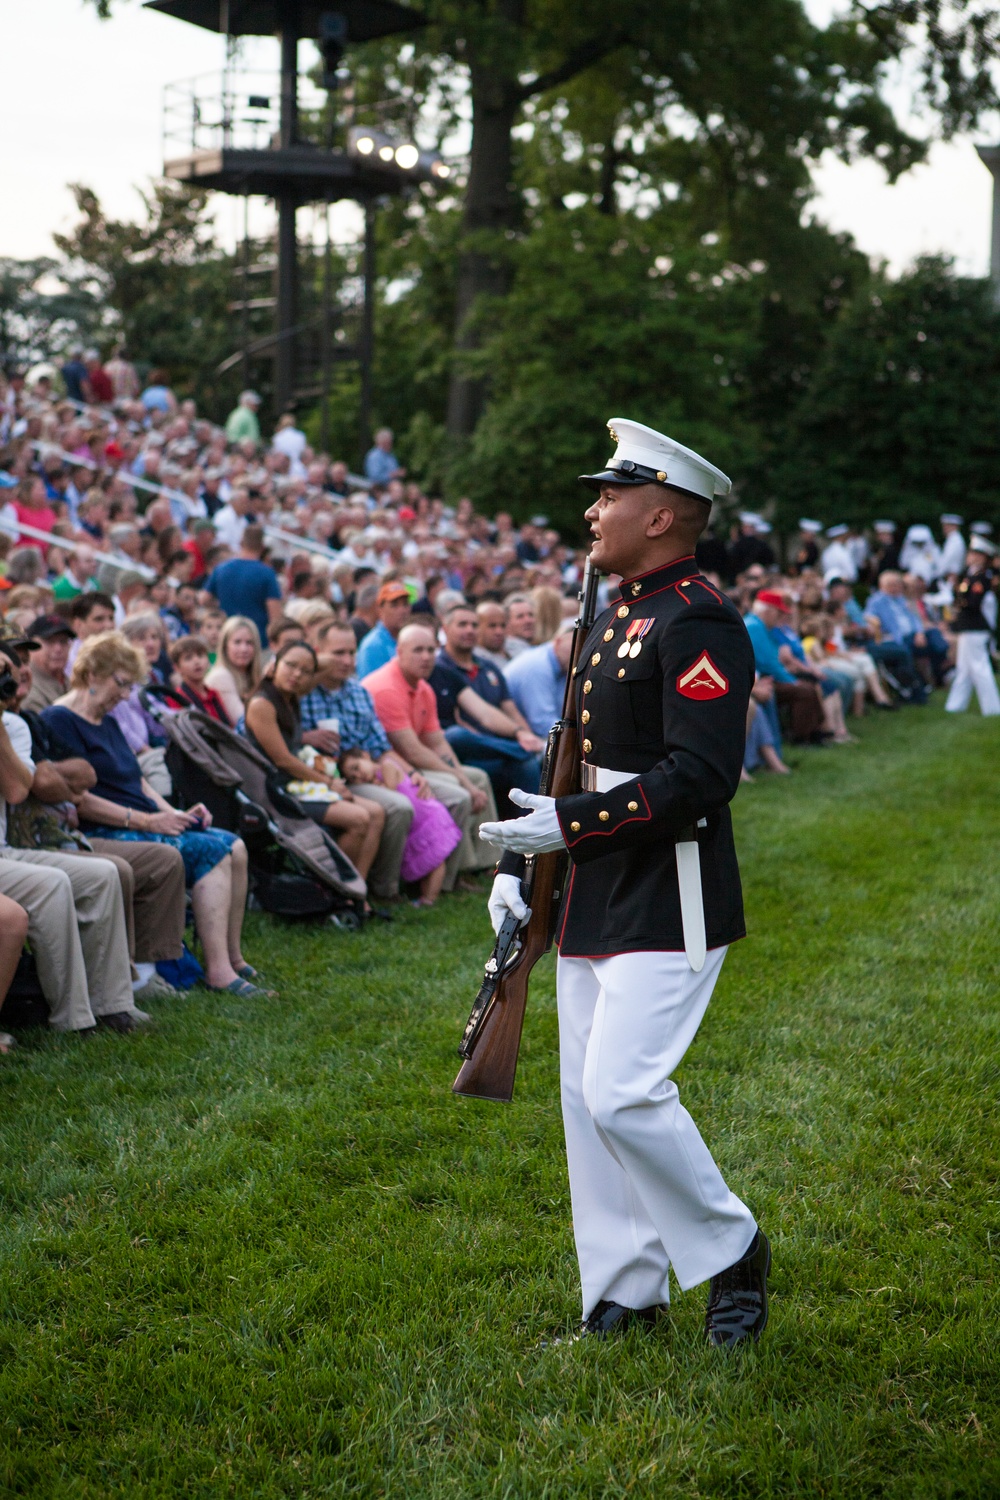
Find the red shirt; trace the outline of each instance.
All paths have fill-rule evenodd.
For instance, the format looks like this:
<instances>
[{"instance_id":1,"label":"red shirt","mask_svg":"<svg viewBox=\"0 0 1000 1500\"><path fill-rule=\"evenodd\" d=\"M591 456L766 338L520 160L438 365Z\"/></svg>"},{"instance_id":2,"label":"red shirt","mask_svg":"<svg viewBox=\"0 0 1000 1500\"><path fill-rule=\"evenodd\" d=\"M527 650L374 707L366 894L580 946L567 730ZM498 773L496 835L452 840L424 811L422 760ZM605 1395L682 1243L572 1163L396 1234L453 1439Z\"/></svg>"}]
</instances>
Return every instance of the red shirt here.
<instances>
[{"instance_id":1,"label":"red shirt","mask_svg":"<svg viewBox=\"0 0 1000 1500\"><path fill-rule=\"evenodd\" d=\"M421 680L412 688L402 673L397 657L393 659L364 678L362 683L372 697L378 717L387 732L410 728L421 738L427 733L441 732L435 695L428 682Z\"/></svg>"},{"instance_id":2,"label":"red shirt","mask_svg":"<svg viewBox=\"0 0 1000 1500\"><path fill-rule=\"evenodd\" d=\"M87 380L93 401L100 404L110 404L114 398L114 390L112 382L104 368L99 366L97 369L88 371Z\"/></svg>"},{"instance_id":3,"label":"red shirt","mask_svg":"<svg viewBox=\"0 0 1000 1500\"><path fill-rule=\"evenodd\" d=\"M45 532L51 532L58 518L55 512L47 506L32 508L14 500L14 508L20 523ZM48 544L42 543L36 538L28 536L19 536L18 541L22 541L26 544L39 546L45 556L47 552Z\"/></svg>"}]
</instances>

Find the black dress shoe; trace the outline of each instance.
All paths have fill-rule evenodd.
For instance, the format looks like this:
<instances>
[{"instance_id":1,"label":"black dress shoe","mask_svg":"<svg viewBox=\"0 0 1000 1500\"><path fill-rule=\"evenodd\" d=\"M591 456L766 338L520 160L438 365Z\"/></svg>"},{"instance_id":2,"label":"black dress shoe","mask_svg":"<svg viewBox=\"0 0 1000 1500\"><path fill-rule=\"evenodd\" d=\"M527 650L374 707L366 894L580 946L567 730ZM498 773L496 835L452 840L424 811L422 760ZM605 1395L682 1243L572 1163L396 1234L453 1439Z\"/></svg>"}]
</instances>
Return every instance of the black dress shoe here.
<instances>
[{"instance_id":1,"label":"black dress shoe","mask_svg":"<svg viewBox=\"0 0 1000 1500\"><path fill-rule=\"evenodd\" d=\"M612 1301L601 1300L582 1323L578 1331L572 1334L545 1338L540 1345L543 1349L576 1342L587 1337L600 1339L621 1335L636 1326L650 1327L655 1321L659 1308L659 1304L638 1310Z\"/></svg>"},{"instance_id":2,"label":"black dress shoe","mask_svg":"<svg viewBox=\"0 0 1000 1500\"><path fill-rule=\"evenodd\" d=\"M604 1338L612 1334L619 1335L638 1324L648 1327L654 1324L658 1311L658 1305L638 1309L622 1305L615 1302L601 1300L582 1324L579 1337L591 1337Z\"/></svg>"},{"instance_id":3,"label":"black dress shoe","mask_svg":"<svg viewBox=\"0 0 1000 1500\"><path fill-rule=\"evenodd\" d=\"M771 1260L770 1246L765 1234L758 1229L746 1256L710 1280L710 1292L705 1324L708 1341L715 1347L728 1348L750 1339L758 1341L768 1321L767 1277Z\"/></svg>"}]
</instances>

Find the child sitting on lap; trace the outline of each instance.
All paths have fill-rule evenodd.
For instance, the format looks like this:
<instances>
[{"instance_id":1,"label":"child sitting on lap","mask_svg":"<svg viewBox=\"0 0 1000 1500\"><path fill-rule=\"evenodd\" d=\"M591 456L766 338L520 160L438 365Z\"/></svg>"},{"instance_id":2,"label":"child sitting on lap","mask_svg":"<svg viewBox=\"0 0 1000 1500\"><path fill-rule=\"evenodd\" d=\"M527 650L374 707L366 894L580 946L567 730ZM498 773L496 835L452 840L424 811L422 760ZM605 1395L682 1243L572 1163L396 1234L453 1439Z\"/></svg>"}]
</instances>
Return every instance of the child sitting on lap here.
<instances>
[{"instance_id":1,"label":"child sitting on lap","mask_svg":"<svg viewBox=\"0 0 1000 1500\"><path fill-rule=\"evenodd\" d=\"M461 841L462 833L446 808L437 799L421 797L411 777L407 776L392 789L406 795L413 805L414 815L403 853L401 875L404 881L420 883L420 896L413 904L419 907L432 907L442 888L447 858ZM339 762L341 776L347 784L382 783L381 770L366 751L358 747L342 752Z\"/></svg>"}]
</instances>

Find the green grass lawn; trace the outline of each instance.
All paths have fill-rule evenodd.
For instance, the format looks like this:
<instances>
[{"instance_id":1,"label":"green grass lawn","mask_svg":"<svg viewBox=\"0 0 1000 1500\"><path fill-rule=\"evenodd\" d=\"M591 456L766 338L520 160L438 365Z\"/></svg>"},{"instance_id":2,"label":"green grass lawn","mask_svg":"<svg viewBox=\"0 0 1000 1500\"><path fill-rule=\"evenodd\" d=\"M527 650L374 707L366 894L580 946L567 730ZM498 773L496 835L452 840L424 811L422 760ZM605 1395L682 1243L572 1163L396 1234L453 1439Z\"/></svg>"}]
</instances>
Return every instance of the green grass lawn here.
<instances>
[{"instance_id":1,"label":"green grass lawn","mask_svg":"<svg viewBox=\"0 0 1000 1500\"><path fill-rule=\"evenodd\" d=\"M539 1349L539 1338L580 1313L558 1107L553 963L536 969L514 1105L454 1099L455 1048L489 947L484 898L460 897L357 936L251 918L248 951L281 984L282 1002L249 1008L197 991L159 1012L153 1036L82 1040L31 1033L3 1066L0 1494L39 1497L465 1497L1000 1496L997 1257L1000 1246L998 1119L999 728L973 716L946 721L938 706L865 721L858 746L801 753L795 777L743 788L735 807L751 937L733 949L701 1033L678 1075L681 1091L730 1181L766 1226L774 1248L771 1324L759 1349L731 1359L701 1346L704 1288L676 1297L668 1321L617 1343Z\"/></svg>"}]
</instances>

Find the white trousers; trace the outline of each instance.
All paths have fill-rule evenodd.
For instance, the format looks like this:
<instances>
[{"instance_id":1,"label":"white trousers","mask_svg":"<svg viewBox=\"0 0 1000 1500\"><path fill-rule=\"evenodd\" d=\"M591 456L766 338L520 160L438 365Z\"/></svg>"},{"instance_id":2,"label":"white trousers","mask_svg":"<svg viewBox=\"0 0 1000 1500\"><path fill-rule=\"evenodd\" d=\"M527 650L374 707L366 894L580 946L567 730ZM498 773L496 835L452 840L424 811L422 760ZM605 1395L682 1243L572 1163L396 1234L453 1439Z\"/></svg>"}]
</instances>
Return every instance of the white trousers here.
<instances>
[{"instance_id":1,"label":"white trousers","mask_svg":"<svg viewBox=\"0 0 1000 1500\"><path fill-rule=\"evenodd\" d=\"M984 631L958 633L957 638L956 669L945 706L947 712L961 712L968 708L974 687L981 712L985 717L1000 714L1000 698L989 655L989 633Z\"/></svg>"},{"instance_id":2,"label":"white trousers","mask_svg":"<svg viewBox=\"0 0 1000 1500\"><path fill-rule=\"evenodd\" d=\"M584 1318L603 1299L638 1308L669 1302L669 1266L683 1289L691 1288L737 1261L746 1251L757 1227L749 1210L729 1189L689 1114L680 1103L671 1075L692 1042L712 994L727 949L710 950L701 973L693 973L683 952L641 952L594 959L559 956L557 971L562 1101L576 1245L581 1275Z\"/></svg>"}]
</instances>

